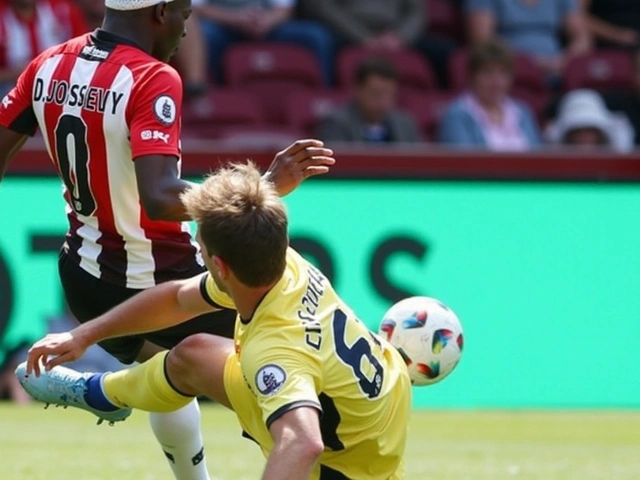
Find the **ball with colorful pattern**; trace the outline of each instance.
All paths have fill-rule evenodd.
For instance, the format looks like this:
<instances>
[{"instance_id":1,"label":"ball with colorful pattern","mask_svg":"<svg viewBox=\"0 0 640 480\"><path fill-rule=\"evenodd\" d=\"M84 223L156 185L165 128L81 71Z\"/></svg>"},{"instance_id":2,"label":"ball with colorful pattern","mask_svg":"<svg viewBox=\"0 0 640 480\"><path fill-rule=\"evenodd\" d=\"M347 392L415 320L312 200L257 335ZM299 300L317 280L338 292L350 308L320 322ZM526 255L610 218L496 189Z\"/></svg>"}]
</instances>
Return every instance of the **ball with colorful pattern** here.
<instances>
[{"instance_id":1,"label":"ball with colorful pattern","mask_svg":"<svg viewBox=\"0 0 640 480\"><path fill-rule=\"evenodd\" d=\"M417 386L429 385L439 382L450 374L459 362L463 347L463 330L458 318L452 310L439 300L427 297L413 297L401 301L392 306L385 315L379 329L380 335L396 348L406 363L412 383Z\"/></svg>"}]
</instances>

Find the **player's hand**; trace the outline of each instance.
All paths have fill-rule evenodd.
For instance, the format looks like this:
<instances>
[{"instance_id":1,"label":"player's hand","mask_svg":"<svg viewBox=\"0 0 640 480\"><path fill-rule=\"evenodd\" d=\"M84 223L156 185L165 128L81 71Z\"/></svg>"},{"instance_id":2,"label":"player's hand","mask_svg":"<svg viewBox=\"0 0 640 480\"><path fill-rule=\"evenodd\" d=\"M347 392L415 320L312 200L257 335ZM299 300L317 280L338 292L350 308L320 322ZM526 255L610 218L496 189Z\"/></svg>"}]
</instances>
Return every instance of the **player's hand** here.
<instances>
[{"instance_id":1,"label":"player's hand","mask_svg":"<svg viewBox=\"0 0 640 480\"><path fill-rule=\"evenodd\" d=\"M47 372L59 364L73 361L81 357L89 346L77 335L72 332L64 332L66 333L50 334L37 342L29 349L27 363L27 376L34 372L37 377L41 373L40 369L42 364ZM54 357L49 359L50 355Z\"/></svg>"},{"instance_id":2,"label":"player's hand","mask_svg":"<svg viewBox=\"0 0 640 480\"><path fill-rule=\"evenodd\" d=\"M327 173L335 161L332 150L324 147L324 143L318 140L307 139L299 140L281 152L277 153L265 176L269 181L273 182L280 196L284 196L296 189L304 180L310 177Z\"/></svg>"}]
</instances>

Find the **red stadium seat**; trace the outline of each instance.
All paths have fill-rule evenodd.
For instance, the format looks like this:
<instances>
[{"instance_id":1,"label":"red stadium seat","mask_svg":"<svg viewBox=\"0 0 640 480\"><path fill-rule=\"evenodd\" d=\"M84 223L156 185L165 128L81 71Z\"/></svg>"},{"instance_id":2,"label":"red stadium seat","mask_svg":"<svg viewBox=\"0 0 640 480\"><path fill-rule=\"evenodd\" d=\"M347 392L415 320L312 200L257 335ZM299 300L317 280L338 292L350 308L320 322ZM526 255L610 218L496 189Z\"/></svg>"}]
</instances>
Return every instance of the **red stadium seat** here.
<instances>
[{"instance_id":1,"label":"red stadium seat","mask_svg":"<svg viewBox=\"0 0 640 480\"><path fill-rule=\"evenodd\" d=\"M426 12L428 24L428 32L440 35L461 42L464 40L464 23L462 13L458 6L447 0L425 0L426 6Z\"/></svg>"},{"instance_id":2,"label":"red stadium seat","mask_svg":"<svg viewBox=\"0 0 640 480\"><path fill-rule=\"evenodd\" d=\"M537 65L529 56L522 54L515 54L514 57L514 86L518 89L538 92L547 90L543 73ZM469 54L468 50L458 50L452 57L449 64L449 75L452 88L457 91L462 91L468 87L468 58Z\"/></svg>"},{"instance_id":3,"label":"red stadium seat","mask_svg":"<svg viewBox=\"0 0 640 480\"><path fill-rule=\"evenodd\" d=\"M400 86L408 89L425 91L437 88L437 83L431 68L421 54L411 50L405 50L397 52L380 52L360 47L350 47L343 50L338 59L338 75L339 81L342 86L350 86L355 82L356 74L359 64L364 60L371 57L377 57L384 58L394 65L398 73Z\"/></svg>"},{"instance_id":4,"label":"red stadium seat","mask_svg":"<svg viewBox=\"0 0 640 480\"><path fill-rule=\"evenodd\" d=\"M327 91L303 92L297 92L289 96L287 107L287 117L289 126L303 132L307 135L313 136L317 123L324 117L331 112L348 101L350 95L345 91L337 91L325 90Z\"/></svg>"},{"instance_id":5,"label":"red stadium seat","mask_svg":"<svg viewBox=\"0 0 640 480\"><path fill-rule=\"evenodd\" d=\"M204 98L198 101L198 105L204 107L200 110L193 106L186 106L183 118L183 125L201 124L204 121L211 125L218 125L222 126L237 125L259 124L263 122L263 114L255 98L243 91L235 89L217 89L212 91Z\"/></svg>"},{"instance_id":6,"label":"red stadium seat","mask_svg":"<svg viewBox=\"0 0 640 480\"><path fill-rule=\"evenodd\" d=\"M210 138L216 138L220 129L232 126L250 126L264 124L263 113L259 104L253 96L242 91L229 89L220 89L211 92L195 106L185 106L185 111L183 117L183 125L186 136L192 136Z\"/></svg>"},{"instance_id":7,"label":"red stadium seat","mask_svg":"<svg viewBox=\"0 0 640 480\"><path fill-rule=\"evenodd\" d=\"M285 81L299 84L308 87L320 87L322 83L321 69L313 54L305 48L287 44L273 43L242 43L231 47L225 56L224 62L226 79L229 86L238 87L243 87L259 82L280 82Z\"/></svg>"},{"instance_id":8,"label":"red stadium seat","mask_svg":"<svg viewBox=\"0 0 640 480\"><path fill-rule=\"evenodd\" d=\"M416 93L407 93L400 96L400 105L411 114L418 124L419 129L427 139L434 139L438 124L441 116L446 108L455 98L457 94L453 92L436 92Z\"/></svg>"},{"instance_id":9,"label":"red stadium seat","mask_svg":"<svg viewBox=\"0 0 640 480\"><path fill-rule=\"evenodd\" d=\"M622 89L630 89L633 85L633 67L631 55L625 52L617 51L597 51L592 53L571 58L567 63L564 70L564 85L567 90L582 88L587 88L599 90Z\"/></svg>"},{"instance_id":10,"label":"red stadium seat","mask_svg":"<svg viewBox=\"0 0 640 480\"><path fill-rule=\"evenodd\" d=\"M272 123L283 123L285 119L286 107L286 101L290 93L302 90L319 88L323 85L320 67L313 54L304 48L292 45L276 43L245 43L231 47L225 57L225 70L228 85L235 87L255 96L260 102L268 121Z\"/></svg>"},{"instance_id":11,"label":"red stadium seat","mask_svg":"<svg viewBox=\"0 0 640 480\"><path fill-rule=\"evenodd\" d=\"M292 128L269 126L236 126L221 130L218 137L222 143L236 147L247 148L274 149L281 150L283 147L292 143L296 140L303 137L301 132Z\"/></svg>"}]
</instances>

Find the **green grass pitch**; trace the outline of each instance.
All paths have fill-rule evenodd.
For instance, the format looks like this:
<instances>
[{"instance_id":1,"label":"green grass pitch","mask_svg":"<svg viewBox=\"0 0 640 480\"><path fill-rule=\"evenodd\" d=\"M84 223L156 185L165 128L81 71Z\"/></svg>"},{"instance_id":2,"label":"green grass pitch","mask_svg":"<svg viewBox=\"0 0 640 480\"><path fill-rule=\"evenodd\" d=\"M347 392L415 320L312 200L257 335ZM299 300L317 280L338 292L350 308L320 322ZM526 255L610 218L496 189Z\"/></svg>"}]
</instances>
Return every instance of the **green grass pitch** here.
<instances>
[{"instance_id":1,"label":"green grass pitch","mask_svg":"<svg viewBox=\"0 0 640 480\"><path fill-rule=\"evenodd\" d=\"M407 453L407 480L640 480L640 412L460 412L416 411L412 417ZM137 412L123 424L114 427L96 426L92 416L84 412L51 408L45 412L40 405L21 407L0 403L0 480L171 480L172 476L152 436L145 413ZM217 406L203 406L203 423L209 470L217 480L258 480L263 463L261 453L253 443L240 437L233 414Z\"/></svg>"}]
</instances>

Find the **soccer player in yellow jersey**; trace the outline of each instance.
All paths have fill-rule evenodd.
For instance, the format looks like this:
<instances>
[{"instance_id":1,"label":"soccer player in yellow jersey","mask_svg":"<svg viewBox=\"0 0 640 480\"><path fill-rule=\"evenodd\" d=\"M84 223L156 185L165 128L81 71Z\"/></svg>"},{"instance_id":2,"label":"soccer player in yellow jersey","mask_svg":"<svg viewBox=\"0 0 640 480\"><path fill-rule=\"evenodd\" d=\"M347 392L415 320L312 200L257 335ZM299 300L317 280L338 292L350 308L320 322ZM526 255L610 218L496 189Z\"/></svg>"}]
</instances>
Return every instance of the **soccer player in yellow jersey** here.
<instances>
[{"instance_id":1,"label":"soccer player in yellow jersey","mask_svg":"<svg viewBox=\"0 0 640 480\"><path fill-rule=\"evenodd\" d=\"M388 343L369 331L335 292L325 276L288 246L288 222L285 208L272 185L263 179L255 167L250 164L224 168L182 196L187 210L198 224L198 237L209 272L189 280L169 282L143 292L99 318L64 334L50 335L32 346L27 363L17 370L23 385L36 399L83 408L99 415L104 411L133 408L156 412L171 411L189 403L194 396L203 394L234 410L246 435L257 442L268 458L262 479L269 480L394 480L403 478L403 462L411 394L408 371L399 353ZM80 357L87 347L104 339L166 328L220 307L239 311L234 340L203 334L191 336L167 353L161 353L144 364L114 374L81 374L57 365Z\"/></svg>"}]
</instances>

